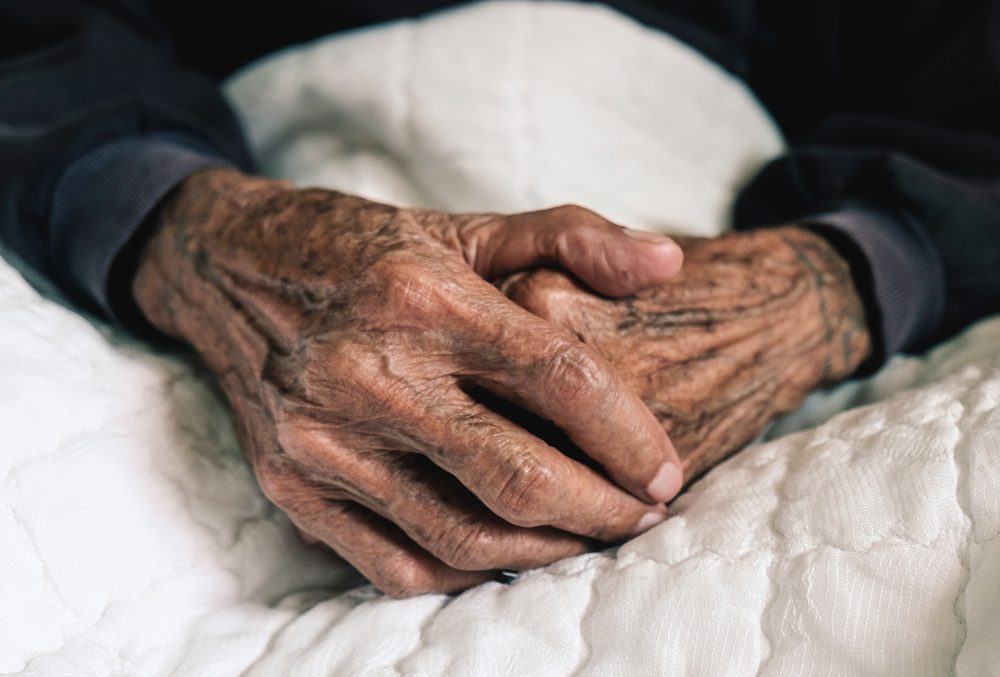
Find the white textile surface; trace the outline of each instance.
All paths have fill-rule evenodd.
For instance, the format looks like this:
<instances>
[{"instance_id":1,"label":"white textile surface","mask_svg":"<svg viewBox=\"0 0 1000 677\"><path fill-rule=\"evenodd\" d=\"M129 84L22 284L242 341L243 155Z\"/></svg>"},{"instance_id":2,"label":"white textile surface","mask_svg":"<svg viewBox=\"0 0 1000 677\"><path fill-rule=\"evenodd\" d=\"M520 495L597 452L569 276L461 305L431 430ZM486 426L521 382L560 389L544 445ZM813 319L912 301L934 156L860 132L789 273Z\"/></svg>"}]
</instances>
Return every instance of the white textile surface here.
<instances>
[{"instance_id":1,"label":"white textile surface","mask_svg":"<svg viewBox=\"0 0 1000 677\"><path fill-rule=\"evenodd\" d=\"M511 586L490 583L462 594L393 601L376 594L334 556L299 545L287 522L260 494L236 446L224 405L201 368L185 360L155 354L147 347L67 309L0 259L0 673L26 675L788 675L996 675L1000 667L1000 318L984 322L922 359L896 359L877 378L814 396L803 410L772 428L771 436L718 468L673 504L678 516L613 552L586 555L525 574ZM282 54L239 75L228 87L267 172L391 201L456 209L520 210L562 202L583 203L631 225L710 235L723 227L734 189L782 145L772 125L743 87L686 48L605 9L557 3L506 2L476 6L428 19L354 33Z\"/></svg>"}]
</instances>

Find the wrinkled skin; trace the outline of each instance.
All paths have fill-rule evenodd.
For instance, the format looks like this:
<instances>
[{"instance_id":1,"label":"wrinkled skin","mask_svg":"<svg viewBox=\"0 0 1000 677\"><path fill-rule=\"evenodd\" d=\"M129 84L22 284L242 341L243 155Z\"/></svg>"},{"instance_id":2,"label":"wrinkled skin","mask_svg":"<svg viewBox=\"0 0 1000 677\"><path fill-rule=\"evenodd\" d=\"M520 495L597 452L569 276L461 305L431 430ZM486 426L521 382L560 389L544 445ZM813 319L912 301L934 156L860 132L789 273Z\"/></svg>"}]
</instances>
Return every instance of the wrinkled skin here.
<instances>
[{"instance_id":1,"label":"wrinkled skin","mask_svg":"<svg viewBox=\"0 0 1000 677\"><path fill-rule=\"evenodd\" d=\"M155 231L141 255L132 290L141 311L155 327L191 345L217 377L233 411L238 437L264 492L308 538L328 544L380 588L395 596L462 589L493 576L492 570L537 566L593 548L594 541L617 542L665 519L665 501L678 492L682 479L676 454L662 426L601 355L572 334L517 307L487 281L541 264L561 266L604 295L621 296L664 284L681 266L681 251L669 240L632 234L581 208L567 207L516 216L447 214L395 208L323 190L296 190L289 185L219 169L190 176L158 212ZM574 460L478 402L470 393L490 392L556 423L602 472Z\"/></svg>"},{"instance_id":2,"label":"wrinkled skin","mask_svg":"<svg viewBox=\"0 0 1000 677\"><path fill-rule=\"evenodd\" d=\"M535 314L567 328L609 360L629 386L657 416L678 449L689 481L760 434L772 417L795 408L814 387L844 379L856 370L872 350L863 309L847 266L827 241L811 232L794 226L726 235L715 239L679 239L685 255L684 269L668 283L620 300L604 298L587 290L569 276L550 270L514 275L500 285L508 296Z\"/></svg>"}]
</instances>

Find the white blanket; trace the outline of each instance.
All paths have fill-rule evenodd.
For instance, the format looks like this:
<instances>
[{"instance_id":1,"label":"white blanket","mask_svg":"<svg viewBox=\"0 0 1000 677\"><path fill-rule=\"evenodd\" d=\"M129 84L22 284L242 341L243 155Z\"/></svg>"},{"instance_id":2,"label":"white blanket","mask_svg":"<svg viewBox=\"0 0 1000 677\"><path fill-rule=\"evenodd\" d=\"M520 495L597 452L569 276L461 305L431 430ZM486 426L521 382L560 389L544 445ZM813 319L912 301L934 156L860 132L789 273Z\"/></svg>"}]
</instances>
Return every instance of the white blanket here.
<instances>
[{"instance_id":1,"label":"white blanket","mask_svg":"<svg viewBox=\"0 0 1000 677\"><path fill-rule=\"evenodd\" d=\"M923 359L897 359L873 380L814 396L803 410L775 427L771 435L817 425L752 447L715 470L673 504L678 516L615 551L578 557L524 575L511 586L490 583L456 597L428 596L399 602L380 597L334 556L300 545L285 519L263 499L239 453L224 406L201 368L185 360L162 356L32 289L13 267L0 264L0 672L27 675L567 675L1000 675L1000 319L984 322ZM266 171L396 202L453 208L519 210L561 202L580 202L628 224L708 235L723 227L734 189L782 144L771 124L742 86L680 44L604 9L556 3L504 2L477 6L425 20L346 35L283 54L240 75L229 86Z\"/></svg>"}]
</instances>

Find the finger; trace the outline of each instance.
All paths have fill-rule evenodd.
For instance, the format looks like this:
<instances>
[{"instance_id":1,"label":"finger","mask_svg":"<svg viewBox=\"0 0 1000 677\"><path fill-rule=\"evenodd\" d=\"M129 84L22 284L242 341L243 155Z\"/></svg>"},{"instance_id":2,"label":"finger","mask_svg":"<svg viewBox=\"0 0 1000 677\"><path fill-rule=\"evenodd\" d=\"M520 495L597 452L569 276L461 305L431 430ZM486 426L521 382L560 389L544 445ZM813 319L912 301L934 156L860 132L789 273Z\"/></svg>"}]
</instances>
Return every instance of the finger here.
<instances>
[{"instance_id":1,"label":"finger","mask_svg":"<svg viewBox=\"0 0 1000 677\"><path fill-rule=\"evenodd\" d=\"M588 456L598 462L620 486L644 501L665 502L674 497L683 483L683 474L675 449L656 419L634 392L630 391L608 362L593 349L564 332L504 299L505 307L496 311L496 317L506 319L504 332L490 342L480 343L478 354L465 357L470 381L554 423Z\"/></svg>"},{"instance_id":2,"label":"finger","mask_svg":"<svg viewBox=\"0 0 1000 677\"><path fill-rule=\"evenodd\" d=\"M435 448L443 466L464 468L468 488L423 456L401 452L358 452L355 444L336 438L313 423L299 421L279 427L283 449L323 480L344 488L355 500L398 525L414 541L437 558L458 569L471 570L535 568L594 549L592 540L549 527L526 528L500 518L469 492L479 493L498 505L498 514L524 518L525 512L508 511L500 489L488 486L487 477L502 477L504 467L517 471L504 455L510 451L507 441L494 441L504 449L502 454L491 454L487 445L477 444L475 451L479 456L473 463L466 448L453 452L449 426L433 425L413 430L414 435L430 436L424 448ZM582 525L576 533L591 531L593 536L613 541L635 533L637 524L648 512L656 516L642 523L643 530L665 519L663 508L644 505L585 468L595 486L578 488L585 499L581 511L560 495L561 485L544 497L554 505L534 507L529 526L561 521L567 526ZM620 510L601 495L609 489L634 509L634 514L619 521ZM558 463L568 460L553 450L548 449Z\"/></svg>"},{"instance_id":3,"label":"finger","mask_svg":"<svg viewBox=\"0 0 1000 677\"><path fill-rule=\"evenodd\" d=\"M574 460L503 417L469 400L454 412L441 417L433 430L429 425L420 431L429 444L425 452L436 464L455 476L492 511L509 522L523 526L535 527L544 525L607 542L618 542L643 532L665 520L668 514L662 503L649 504L634 497L594 470Z\"/></svg>"},{"instance_id":4,"label":"finger","mask_svg":"<svg viewBox=\"0 0 1000 677\"><path fill-rule=\"evenodd\" d=\"M300 541L306 545L313 546L322 543L319 539L301 528L294 527L296 534Z\"/></svg>"},{"instance_id":5,"label":"finger","mask_svg":"<svg viewBox=\"0 0 1000 677\"><path fill-rule=\"evenodd\" d=\"M571 331L584 331L593 324L587 320L591 312L596 317L604 317L621 307L616 302L598 297L580 287L572 278L556 270L543 269L528 273L520 273L506 278L497 285L502 293L519 306L541 318ZM592 344L594 337L587 333L586 342ZM614 315L617 324L624 316Z\"/></svg>"},{"instance_id":6,"label":"finger","mask_svg":"<svg viewBox=\"0 0 1000 677\"><path fill-rule=\"evenodd\" d=\"M311 532L364 575L375 587L394 598L410 597L428 593L449 593L463 590L492 579L496 572L462 571L449 566L418 547L396 526L365 508L350 501L325 499L316 491L311 491L309 500L297 502L283 509L297 527Z\"/></svg>"},{"instance_id":7,"label":"finger","mask_svg":"<svg viewBox=\"0 0 1000 677\"><path fill-rule=\"evenodd\" d=\"M422 456L409 454L396 456L393 470L402 482L389 500L359 500L372 510L396 524L415 542L440 560L457 569L473 571L532 569L596 549L594 541L547 526L528 528L508 522L488 510L455 479ZM415 467L421 464L433 466L434 479L430 481L418 479L426 470Z\"/></svg>"},{"instance_id":8,"label":"finger","mask_svg":"<svg viewBox=\"0 0 1000 677\"><path fill-rule=\"evenodd\" d=\"M625 229L584 208L573 206L565 206L500 218L471 221L459 234L468 263L485 279L494 279L527 268L551 263L572 273L598 293L616 297L631 295L643 289L662 285L681 269L683 257L680 247L668 237L651 233Z\"/></svg>"},{"instance_id":9,"label":"finger","mask_svg":"<svg viewBox=\"0 0 1000 677\"><path fill-rule=\"evenodd\" d=\"M666 509L660 503L648 504L628 494L587 466L577 462L516 425L479 404L456 388L450 401L435 400L422 411L410 408L410 424L404 439L388 428L384 433L387 443L417 450L452 475L494 513L510 523L525 527L552 526L572 533L614 543L642 532L666 519ZM371 498L397 507L386 514L402 520L403 506L419 508L408 512L419 516L410 530L416 535L430 503L449 502L445 497L416 493L410 499L400 494L411 482L395 482L398 464L387 468L359 468L366 461L353 449L373 446L369 436L350 439L351 432L339 428L336 433L340 440L330 437L319 443L305 422L279 426L282 447L299 462L320 474L336 468L337 477L330 482L346 483L352 494L366 493ZM295 413L319 420L323 413L299 406ZM560 543L554 551L549 543L540 559L562 554ZM388 497L378 494L386 491L386 477L393 477ZM515 543L508 532L504 545ZM498 536L499 530L486 533L488 538ZM538 544L537 537L521 543ZM441 517L450 518L454 513L441 512ZM657 423L660 437L666 436Z\"/></svg>"}]
</instances>

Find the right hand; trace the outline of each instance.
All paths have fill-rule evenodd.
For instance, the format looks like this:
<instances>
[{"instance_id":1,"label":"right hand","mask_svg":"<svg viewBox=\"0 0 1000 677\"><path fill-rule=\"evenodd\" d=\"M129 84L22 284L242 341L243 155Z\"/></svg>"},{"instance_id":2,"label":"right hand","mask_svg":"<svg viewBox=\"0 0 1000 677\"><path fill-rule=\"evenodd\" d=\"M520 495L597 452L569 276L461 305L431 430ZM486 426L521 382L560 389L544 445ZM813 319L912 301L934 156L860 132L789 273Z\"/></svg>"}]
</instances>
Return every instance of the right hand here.
<instances>
[{"instance_id":1,"label":"right hand","mask_svg":"<svg viewBox=\"0 0 1000 677\"><path fill-rule=\"evenodd\" d=\"M711 239L684 239L685 269L668 283L624 299L608 299L595 295L561 272L544 269L509 277L500 285L508 296L538 316L567 328L604 356L660 420L679 450L688 480L695 478L760 434L774 417L798 407L812 388L842 380L856 371L872 350L864 308L847 263L827 240L805 228L787 226L731 233Z\"/></svg>"},{"instance_id":2,"label":"right hand","mask_svg":"<svg viewBox=\"0 0 1000 677\"><path fill-rule=\"evenodd\" d=\"M159 211L156 232L145 246L133 284L133 296L152 325L192 345L216 375L233 411L238 435L264 492L303 532L329 545L384 591L396 596L458 590L490 578L493 570L534 567L591 549L594 539L613 543L644 530L666 518L664 503L678 491L682 481L677 456L661 426L600 355L568 333L514 305L486 280L545 263L564 267L601 293L618 296L661 284L680 268L681 252L669 239L640 240L584 209L569 207L513 216L461 215L395 208L324 190L296 190L286 183L249 177L230 170L207 170L189 177ZM472 389L484 389L556 423L605 473L575 461L473 399Z\"/></svg>"}]
</instances>

